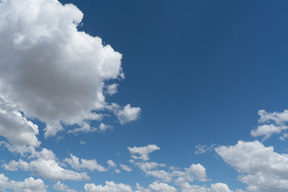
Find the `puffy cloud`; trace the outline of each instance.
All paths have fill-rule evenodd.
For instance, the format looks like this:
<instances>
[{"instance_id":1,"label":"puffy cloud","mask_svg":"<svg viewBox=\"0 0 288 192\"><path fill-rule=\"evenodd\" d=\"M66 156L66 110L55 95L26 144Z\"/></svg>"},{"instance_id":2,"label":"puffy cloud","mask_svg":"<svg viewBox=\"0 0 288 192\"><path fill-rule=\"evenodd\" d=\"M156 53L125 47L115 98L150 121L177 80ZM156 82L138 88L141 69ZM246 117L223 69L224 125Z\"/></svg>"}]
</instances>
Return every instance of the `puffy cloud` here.
<instances>
[{"instance_id":1,"label":"puffy cloud","mask_svg":"<svg viewBox=\"0 0 288 192\"><path fill-rule=\"evenodd\" d=\"M277 192L288 191L288 156L285 154L279 154L275 152L273 147L266 147L258 141L251 142L247 142L239 141L236 145L232 146L222 146L215 149L218 154L223 158L223 160L233 167L242 174L238 177L240 181L249 185L248 190L253 191L261 191L266 192L272 191Z\"/></svg>"},{"instance_id":2,"label":"puffy cloud","mask_svg":"<svg viewBox=\"0 0 288 192\"><path fill-rule=\"evenodd\" d=\"M6 137L11 144L16 145L24 145L39 146L40 144L36 136L39 132L38 130L38 126L34 124L30 121L24 116L20 113L18 108L8 100L3 97L0 91L0 136L2 136ZM1 62L0 65L1 67Z\"/></svg>"},{"instance_id":3,"label":"puffy cloud","mask_svg":"<svg viewBox=\"0 0 288 192\"><path fill-rule=\"evenodd\" d=\"M260 115L259 122L261 123L265 123L271 121L273 121L278 124L281 124L285 122L288 122L288 110L284 110L283 112L277 113L279 112L274 112L270 113L265 111L266 110L259 110L258 113L259 117Z\"/></svg>"},{"instance_id":4,"label":"puffy cloud","mask_svg":"<svg viewBox=\"0 0 288 192\"><path fill-rule=\"evenodd\" d=\"M139 118L141 110L139 107L131 107L130 104L127 104L123 109L117 110L116 110L115 114L116 112L117 117L121 124L125 124L130 122L133 121L137 120Z\"/></svg>"},{"instance_id":5,"label":"puffy cloud","mask_svg":"<svg viewBox=\"0 0 288 192\"><path fill-rule=\"evenodd\" d=\"M57 181L53 187L54 190L68 192L76 192L76 190L72 189L71 189L66 185L62 183L59 181Z\"/></svg>"},{"instance_id":6,"label":"puffy cloud","mask_svg":"<svg viewBox=\"0 0 288 192\"><path fill-rule=\"evenodd\" d=\"M93 37L82 31L77 31L77 25L82 22L83 14L76 6L69 4L63 5L56 0L3 0L0 4L0 94L0 135L6 137L12 144L27 144L39 147L40 142L37 140L38 128L25 117L37 118L47 124L45 131L45 137L53 136L63 129L62 124L69 125L79 125L84 130L90 130L84 123L95 120L101 120L101 116L94 111L106 108L105 98L103 94L103 89L106 81L124 77L121 66L122 55L114 50L110 45L102 46L102 40L98 37ZM116 114L122 124L135 120L139 117L140 108L127 106L123 109L119 108ZM110 85L109 94L115 93L117 85ZM25 115L14 114L21 110ZM2 98L8 98L9 102L3 100Z\"/></svg>"},{"instance_id":7,"label":"puffy cloud","mask_svg":"<svg viewBox=\"0 0 288 192\"><path fill-rule=\"evenodd\" d=\"M132 168L126 165L122 164L120 164L120 167L124 170L128 172L131 172L132 170Z\"/></svg>"},{"instance_id":8,"label":"puffy cloud","mask_svg":"<svg viewBox=\"0 0 288 192\"><path fill-rule=\"evenodd\" d=\"M187 182L185 180L179 179L175 181L175 184L179 186L181 188L182 192L232 192L226 184L222 183L211 184L211 186L210 187L206 187L197 185L191 185Z\"/></svg>"},{"instance_id":9,"label":"puffy cloud","mask_svg":"<svg viewBox=\"0 0 288 192\"><path fill-rule=\"evenodd\" d=\"M178 190L175 187L171 186L170 187L167 183L163 183L153 182L153 183L149 185L149 189L155 192L175 192Z\"/></svg>"},{"instance_id":10,"label":"puffy cloud","mask_svg":"<svg viewBox=\"0 0 288 192\"><path fill-rule=\"evenodd\" d=\"M83 159L79 160L79 158L71 154L70 153L70 158L65 158L64 161L69 164L72 168L77 170L88 169L91 171L92 171L96 170L101 172L106 171L106 168L102 167L104 166L99 165L95 159L89 160Z\"/></svg>"},{"instance_id":11,"label":"puffy cloud","mask_svg":"<svg viewBox=\"0 0 288 192\"><path fill-rule=\"evenodd\" d=\"M284 130L288 129L288 127L286 126L279 126L271 124L269 125L265 125L257 126L259 127L255 130L252 130L251 132L251 136L255 137L260 136L264 136L264 139L268 139L273 134L278 134L282 132Z\"/></svg>"},{"instance_id":12,"label":"puffy cloud","mask_svg":"<svg viewBox=\"0 0 288 192\"><path fill-rule=\"evenodd\" d=\"M19 169L26 171L30 171L34 172L43 177L47 179L54 180L84 180L89 179L87 173L83 172L79 173L71 170L65 169L58 164L56 160L55 154L50 150L48 150L44 148L41 152L37 152L33 155L35 159L34 159L29 162L28 162L21 160L17 161L19 162L13 161L11 161L7 164L3 164L2 166L7 170L15 171Z\"/></svg>"},{"instance_id":13,"label":"puffy cloud","mask_svg":"<svg viewBox=\"0 0 288 192\"><path fill-rule=\"evenodd\" d=\"M4 174L0 174L0 189L4 189L2 190L5 191L5 189L10 189L14 191L33 192L46 192L46 187L42 179L37 179L36 180L32 177L27 178L23 181L19 182L20 181L9 180Z\"/></svg>"},{"instance_id":14,"label":"puffy cloud","mask_svg":"<svg viewBox=\"0 0 288 192\"><path fill-rule=\"evenodd\" d=\"M115 183L112 181L105 181L106 185L102 186L103 185L96 185L92 183L90 184L85 184L84 188L86 192L133 192L131 186L120 183L120 184Z\"/></svg>"},{"instance_id":15,"label":"puffy cloud","mask_svg":"<svg viewBox=\"0 0 288 192\"><path fill-rule=\"evenodd\" d=\"M157 145L146 145L148 146L139 147L133 146L135 147L128 147L129 152L132 154L132 158L134 159L138 159L146 161L149 160L149 154L157 150L161 150L160 149ZM138 155L135 155L136 154Z\"/></svg>"}]
</instances>

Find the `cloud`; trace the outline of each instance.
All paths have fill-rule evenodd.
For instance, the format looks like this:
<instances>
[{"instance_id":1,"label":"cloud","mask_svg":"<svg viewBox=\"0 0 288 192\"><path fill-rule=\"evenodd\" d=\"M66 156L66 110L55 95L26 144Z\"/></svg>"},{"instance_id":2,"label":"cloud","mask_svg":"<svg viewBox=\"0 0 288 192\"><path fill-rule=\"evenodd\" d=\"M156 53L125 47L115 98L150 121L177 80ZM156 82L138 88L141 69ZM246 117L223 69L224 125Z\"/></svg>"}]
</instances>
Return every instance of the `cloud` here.
<instances>
[{"instance_id":1,"label":"cloud","mask_svg":"<svg viewBox=\"0 0 288 192\"><path fill-rule=\"evenodd\" d=\"M31 171L43 177L44 178L52 180L85 180L89 179L87 173L83 172L79 173L71 170L65 169L59 165L56 160L55 154L50 150L44 149L41 150L43 151L37 152L30 157L34 159L29 162L23 161L24 160L19 160L18 162L13 160L11 161L7 164L3 164L2 167L7 170L14 171L18 171L16 170L20 169L24 171Z\"/></svg>"},{"instance_id":2,"label":"cloud","mask_svg":"<svg viewBox=\"0 0 288 192\"><path fill-rule=\"evenodd\" d=\"M112 161L113 160L108 160L107 163L109 165L109 169L114 169L115 174L116 173L120 173L120 169L117 168L117 164Z\"/></svg>"},{"instance_id":3,"label":"cloud","mask_svg":"<svg viewBox=\"0 0 288 192\"><path fill-rule=\"evenodd\" d=\"M96 185L92 183L88 184L85 184L84 188L86 192L133 192L131 186L120 183L120 184L115 183L112 181L105 181L106 185L102 186L103 185Z\"/></svg>"},{"instance_id":4,"label":"cloud","mask_svg":"<svg viewBox=\"0 0 288 192\"><path fill-rule=\"evenodd\" d=\"M206 187L197 185L191 185L187 182L185 180L179 179L175 181L175 185L179 186L180 187L182 192L232 192L226 184L222 183L211 184L211 186L210 187Z\"/></svg>"},{"instance_id":5,"label":"cloud","mask_svg":"<svg viewBox=\"0 0 288 192\"><path fill-rule=\"evenodd\" d=\"M21 114L18 110L16 106L3 97L0 92L0 136L2 136L6 137L9 142L14 145L28 145L35 146L35 147L39 146L41 142L37 140L36 134L37 136L39 132L38 130L38 126L34 124Z\"/></svg>"},{"instance_id":6,"label":"cloud","mask_svg":"<svg viewBox=\"0 0 288 192\"><path fill-rule=\"evenodd\" d=\"M117 88L119 85L115 83L114 84L108 85L106 88L106 90L107 94L111 96L117 93L118 92Z\"/></svg>"},{"instance_id":7,"label":"cloud","mask_svg":"<svg viewBox=\"0 0 288 192\"><path fill-rule=\"evenodd\" d=\"M68 192L76 192L76 190L72 189L71 189L66 185L65 185L59 181L57 181L53 187L54 190Z\"/></svg>"},{"instance_id":8,"label":"cloud","mask_svg":"<svg viewBox=\"0 0 288 192\"><path fill-rule=\"evenodd\" d=\"M153 192L151 191L156 192L175 192L178 190L175 187L171 186L170 187L167 183L163 183L153 182L153 183L149 185L148 189L145 189L145 188L141 186L137 183L136 188L139 189L134 192Z\"/></svg>"},{"instance_id":9,"label":"cloud","mask_svg":"<svg viewBox=\"0 0 288 192\"><path fill-rule=\"evenodd\" d=\"M70 154L70 158L65 158L64 161L65 162L69 164L73 169L75 169L79 171L83 169L90 169L88 170L92 171L96 170L102 172L107 171L107 169L100 165L99 165L95 159L89 160L84 159L78 160L80 159L72 154Z\"/></svg>"},{"instance_id":10,"label":"cloud","mask_svg":"<svg viewBox=\"0 0 288 192\"><path fill-rule=\"evenodd\" d=\"M4 189L2 190L5 191L5 189L10 189L14 191L34 192L46 192L46 187L42 179L37 179L36 180L32 177L27 178L23 181L19 182L20 181L8 180L10 179L3 174L0 174L0 189Z\"/></svg>"},{"instance_id":11,"label":"cloud","mask_svg":"<svg viewBox=\"0 0 288 192\"><path fill-rule=\"evenodd\" d=\"M288 191L288 158L286 154L279 154L275 152L273 147L266 147L258 141L250 142L238 141L237 145L231 146L222 146L215 149L218 154L222 157L224 161L236 169L240 174L239 179L240 181L249 185L248 190L253 191L260 191L267 192L271 191L276 192Z\"/></svg>"},{"instance_id":12,"label":"cloud","mask_svg":"<svg viewBox=\"0 0 288 192\"><path fill-rule=\"evenodd\" d=\"M63 5L56 0L23 0L19 1L13 0L4 0L0 4L0 98L8 98L9 102L1 100L0 107L0 135L4 136L12 143L20 143L39 146L40 142L35 137L38 133L36 126L29 122L26 117L35 118L46 123L45 137L53 136L64 129L62 125L78 125L82 128L86 121L101 120L101 116L94 111L104 109L106 105L103 89L107 80L116 80L124 77L121 66L122 55L114 50L110 45L103 46L101 38L93 37L82 31L77 31L77 25L82 22L83 14L76 6L69 4ZM127 106L118 110L117 116L122 124L135 120L139 117L140 108ZM115 93L116 85L110 85L109 94ZM25 115L19 116L13 112L22 111ZM17 133L12 138L13 133Z\"/></svg>"},{"instance_id":13,"label":"cloud","mask_svg":"<svg viewBox=\"0 0 288 192\"><path fill-rule=\"evenodd\" d=\"M257 126L259 127L255 130L252 130L251 132L251 136L256 137L260 136L264 136L264 140L265 140L271 137L271 135L275 134L279 134L280 133L284 130L288 129L288 127L286 126L279 126L271 124L269 125L265 125Z\"/></svg>"},{"instance_id":14,"label":"cloud","mask_svg":"<svg viewBox=\"0 0 288 192\"><path fill-rule=\"evenodd\" d=\"M145 161L149 160L149 154L157 150L161 150L160 149L157 145L146 145L148 146L141 147L137 147L135 146L131 148L132 147L128 147L129 152L132 154L132 158L137 160L138 159ZM138 155L135 155L136 154Z\"/></svg>"},{"instance_id":15,"label":"cloud","mask_svg":"<svg viewBox=\"0 0 288 192\"><path fill-rule=\"evenodd\" d=\"M277 113L279 112L274 112L270 113L265 111L266 110L259 110L258 113L259 117L260 115L259 121L260 123L264 123L272 121L276 123L277 124L281 124L285 122L288 122L288 110L284 110L283 112Z\"/></svg>"},{"instance_id":16,"label":"cloud","mask_svg":"<svg viewBox=\"0 0 288 192\"><path fill-rule=\"evenodd\" d=\"M215 144L211 144L210 146L204 145L199 145L195 146L195 153L196 155L201 154L202 154L206 153L210 151L213 151L216 146Z\"/></svg>"},{"instance_id":17,"label":"cloud","mask_svg":"<svg viewBox=\"0 0 288 192\"><path fill-rule=\"evenodd\" d=\"M128 172L131 172L132 170L132 168L126 165L122 164L120 164L120 167L124 170Z\"/></svg>"},{"instance_id":18,"label":"cloud","mask_svg":"<svg viewBox=\"0 0 288 192\"><path fill-rule=\"evenodd\" d=\"M130 104L128 104L122 109L118 110L117 109L115 113L117 117L121 124L125 124L130 122L133 121L137 120L139 118L141 110L139 107L131 107Z\"/></svg>"}]
</instances>

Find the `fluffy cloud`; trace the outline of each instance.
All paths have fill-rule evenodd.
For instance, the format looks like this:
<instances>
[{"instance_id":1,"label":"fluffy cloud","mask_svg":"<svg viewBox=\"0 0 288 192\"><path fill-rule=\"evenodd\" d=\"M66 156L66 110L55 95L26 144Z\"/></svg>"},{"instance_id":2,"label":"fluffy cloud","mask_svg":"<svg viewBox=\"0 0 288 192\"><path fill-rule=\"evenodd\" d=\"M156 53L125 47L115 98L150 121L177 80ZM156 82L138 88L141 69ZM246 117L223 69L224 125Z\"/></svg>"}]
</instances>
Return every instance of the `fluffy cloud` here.
<instances>
[{"instance_id":1,"label":"fluffy cloud","mask_svg":"<svg viewBox=\"0 0 288 192\"><path fill-rule=\"evenodd\" d=\"M130 104L127 104L124 108L119 110L120 109L116 109L115 112L116 115L121 124L129 123L129 122L137 120L139 118L141 110L139 107L131 107Z\"/></svg>"},{"instance_id":2,"label":"fluffy cloud","mask_svg":"<svg viewBox=\"0 0 288 192\"><path fill-rule=\"evenodd\" d=\"M149 154L157 150L161 150L160 149L157 145L146 145L148 146L141 147L137 147L135 146L131 148L132 147L128 147L129 152L132 154L132 158L134 159L138 159L146 161L149 160ZM136 154L138 155L135 155Z\"/></svg>"},{"instance_id":3,"label":"fluffy cloud","mask_svg":"<svg viewBox=\"0 0 288 192\"><path fill-rule=\"evenodd\" d=\"M112 181L105 181L106 185L102 186L103 185L96 185L92 183L90 184L85 184L84 188L86 192L133 192L131 186L120 183L120 184L115 183Z\"/></svg>"},{"instance_id":4,"label":"fluffy cloud","mask_svg":"<svg viewBox=\"0 0 288 192\"><path fill-rule=\"evenodd\" d=\"M210 146L204 145L199 145L195 146L195 153L196 155L201 154L203 154L210 151L213 151L216 146L215 144L211 144Z\"/></svg>"},{"instance_id":5,"label":"fluffy cloud","mask_svg":"<svg viewBox=\"0 0 288 192\"><path fill-rule=\"evenodd\" d=\"M13 160L11 161L7 164L3 164L2 167L7 170L13 171L17 171L19 169L26 171L30 171L34 172L43 177L47 179L54 180L85 180L89 179L87 173L83 172L79 173L71 170L65 169L59 165L56 160L55 154L51 151L44 148L41 152L37 152L33 155L35 159L34 159L29 162L23 161L24 160L19 160L18 162Z\"/></svg>"},{"instance_id":6,"label":"fluffy cloud","mask_svg":"<svg viewBox=\"0 0 288 192\"><path fill-rule=\"evenodd\" d=\"M34 124L26 118L18 111L17 107L2 96L0 91L0 136L2 136L6 137L11 144L16 145L24 145L39 146L40 144L36 136L39 132L38 130L38 126ZM0 65L1 67L1 62Z\"/></svg>"},{"instance_id":7,"label":"fluffy cloud","mask_svg":"<svg viewBox=\"0 0 288 192\"><path fill-rule=\"evenodd\" d=\"M46 187L44 183L41 179L36 179L36 180L32 177L30 177L20 182L12 180L9 180L4 174L0 174L0 189L4 189L2 190L5 191L5 189L10 189L14 191L33 192L46 192Z\"/></svg>"},{"instance_id":8,"label":"fluffy cloud","mask_svg":"<svg viewBox=\"0 0 288 192\"><path fill-rule=\"evenodd\" d=\"M9 102L0 101L0 135L5 137L12 143L30 144L38 147L39 143L35 136L38 132L37 127L27 120L26 117L37 118L46 123L45 137L56 135L58 131L63 130L62 124L71 125L77 124L82 128L86 121L101 120L101 116L94 111L106 107L105 98L103 94L103 88L107 80L116 79L124 77L121 68L121 54L114 51L110 45L102 46L102 40L98 37L93 37L77 29L77 25L82 22L83 14L78 8L71 4L63 5L56 0L3 0L0 4L0 98L8 98ZM134 108L128 105L123 109L118 109L117 116L122 124L137 119L139 115L140 108ZM111 85L109 89L109 94L114 93L117 86ZM13 113L19 111L24 112L25 116Z\"/></svg>"},{"instance_id":9,"label":"fluffy cloud","mask_svg":"<svg viewBox=\"0 0 288 192\"><path fill-rule=\"evenodd\" d=\"M113 83L115 84L108 85L106 89L108 90L106 90L107 94L111 95L110 96L115 94L119 91L117 90L118 84Z\"/></svg>"},{"instance_id":10,"label":"fluffy cloud","mask_svg":"<svg viewBox=\"0 0 288 192\"><path fill-rule=\"evenodd\" d=\"M284 110L283 112L277 113L279 112L274 112L270 113L265 111L266 110L259 110L258 113L259 117L260 115L259 122L261 123L265 123L271 121L273 121L278 124L281 124L285 122L288 122L288 110Z\"/></svg>"},{"instance_id":11,"label":"fluffy cloud","mask_svg":"<svg viewBox=\"0 0 288 192\"><path fill-rule=\"evenodd\" d=\"M179 179L175 181L176 186L177 185L181 187L182 192L232 192L226 184L222 183L211 184L211 186L209 187L205 187L197 185L191 185L187 182L185 180Z\"/></svg>"},{"instance_id":12,"label":"fluffy cloud","mask_svg":"<svg viewBox=\"0 0 288 192\"><path fill-rule=\"evenodd\" d=\"M53 187L54 190L68 192L77 192L73 189L71 189L66 185L65 185L59 181L57 181L57 182Z\"/></svg>"},{"instance_id":13,"label":"fluffy cloud","mask_svg":"<svg viewBox=\"0 0 288 192\"><path fill-rule=\"evenodd\" d=\"M136 192L153 192L151 191L156 192L176 192L177 190L175 187L171 186L170 186L166 183L162 183L154 182L153 183L149 185L148 189L146 189L138 184L138 182L136 186L137 188Z\"/></svg>"},{"instance_id":14,"label":"fluffy cloud","mask_svg":"<svg viewBox=\"0 0 288 192\"><path fill-rule=\"evenodd\" d=\"M79 158L71 154L70 153L70 158L65 158L64 161L69 164L72 168L77 170L88 169L91 171L92 171L96 170L101 172L106 171L106 168L102 167L104 166L99 165L95 159L89 160L83 159L79 160Z\"/></svg>"},{"instance_id":15,"label":"fluffy cloud","mask_svg":"<svg viewBox=\"0 0 288 192\"><path fill-rule=\"evenodd\" d=\"M269 125L265 125L257 126L259 127L255 130L252 130L251 132L251 136L255 137L260 136L264 136L264 140L269 138L272 136L270 135L277 134L281 133L284 130L288 129L288 127L286 126L279 126L271 124Z\"/></svg>"},{"instance_id":16,"label":"fluffy cloud","mask_svg":"<svg viewBox=\"0 0 288 192\"><path fill-rule=\"evenodd\" d=\"M218 154L223 158L223 160L233 167L242 174L238 177L240 181L249 185L248 190L253 191L261 191L266 192L272 191L277 192L288 191L288 156L285 154L279 154L275 152L273 147L266 147L258 141L250 142L246 142L240 141L234 146L222 146L215 149Z\"/></svg>"}]
</instances>

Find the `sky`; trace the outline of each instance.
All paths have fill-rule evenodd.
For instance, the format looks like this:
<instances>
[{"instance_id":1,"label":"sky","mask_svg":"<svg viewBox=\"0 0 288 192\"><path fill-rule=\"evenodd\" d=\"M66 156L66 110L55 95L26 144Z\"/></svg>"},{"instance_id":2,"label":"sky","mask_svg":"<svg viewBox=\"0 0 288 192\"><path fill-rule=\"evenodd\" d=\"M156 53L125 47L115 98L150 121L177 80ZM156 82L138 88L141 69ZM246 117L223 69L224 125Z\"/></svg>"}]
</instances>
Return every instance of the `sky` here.
<instances>
[{"instance_id":1,"label":"sky","mask_svg":"<svg viewBox=\"0 0 288 192\"><path fill-rule=\"evenodd\" d=\"M287 92L288 50L288 2L283 0L275 1L181 0L153 0L137 1L127 0L83 1L69 0L0 0L0 191L33 192L235 192L288 192L288 156L287 151L288 125Z\"/></svg>"}]
</instances>

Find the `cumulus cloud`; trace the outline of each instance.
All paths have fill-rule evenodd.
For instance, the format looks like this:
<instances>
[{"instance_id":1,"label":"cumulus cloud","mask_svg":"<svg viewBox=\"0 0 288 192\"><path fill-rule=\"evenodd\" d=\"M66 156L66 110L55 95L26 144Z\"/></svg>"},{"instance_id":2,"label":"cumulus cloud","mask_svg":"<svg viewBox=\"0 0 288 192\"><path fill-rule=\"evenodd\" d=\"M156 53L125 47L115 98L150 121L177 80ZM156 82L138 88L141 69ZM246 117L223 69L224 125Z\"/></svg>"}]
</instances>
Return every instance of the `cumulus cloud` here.
<instances>
[{"instance_id":1,"label":"cumulus cloud","mask_svg":"<svg viewBox=\"0 0 288 192\"><path fill-rule=\"evenodd\" d=\"M0 136L2 136L6 137L9 142L14 145L24 145L39 146L41 142L39 141L38 140L36 136L39 132L38 130L38 126L33 123L30 121L20 113L18 107L12 103L8 101L10 100L4 98L0 92Z\"/></svg>"},{"instance_id":2,"label":"cumulus cloud","mask_svg":"<svg viewBox=\"0 0 288 192\"><path fill-rule=\"evenodd\" d=\"M274 134L278 134L280 133L284 130L288 129L288 127L286 126L279 126L272 124L268 124L270 125L264 125L258 126L258 128L254 130L251 131L251 136L256 137L260 136L264 136L264 140L269 138L272 137L270 136Z\"/></svg>"},{"instance_id":3,"label":"cumulus cloud","mask_svg":"<svg viewBox=\"0 0 288 192\"><path fill-rule=\"evenodd\" d=\"M89 179L89 176L84 172L76 172L71 170L65 169L59 165L60 164L56 161L56 157L54 153L50 150L44 148L42 151L34 153L32 158L33 158L30 162L22 161L24 160L19 160L18 162L13 160L11 161L7 164L3 164L2 167L7 170L14 171L18 171L16 170L20 169L24 171L31 171L43 177L44 178L52 180L85 180Z\"/></svg>"},{"instance_id":4,"label":"cumulus cloud","mask_svg":"<svg viewBox=\"0 0 288 192\"><path fill-rule=\"evenodd\" d=\"M98 171L103 172L107 170L107 169L97 163L98 162L94 159L91 160L83 159L80 160L79 158L72 154L70 154L70 158L65 158L64 161L65 162L69 164L72 168L81 171L79 170L85 169L89 169L91 171L97 170Z\"/></svg>"},{"instance_id":5,"label":"cumulus cloud","mask_svg":"<svg viewBox=\"0 0 288 192\"><path fill-rule=\"evenodd\" d=\"M76 192L76 190L72 189L71 189L66 185L62 183L59 181L57 181L53 187L54 190L68 192Z\"/></svg>"},{"instance_id":6,"label":"cumulus cloud","mask_svg":"<svg viewBox=\"0 0 288 192\"><path fill-rule=\"evenodd\" d=\"M211 184L211 186L209 187L202 186L196 185L191 185L187 182L185 180L179 179L175 181L175 185L179 186L180 187L182 192L232 192L226 184L222 183Z\"/></svg>"},{"instance_id":7,"label":"cumulus cloud","mask_svg":"<svg viewBox=\"0 0 288 192\"><path fill-rule=\"evenodd\" d=\"M259 121L260 123L264 123L272 121L278 124L281 124L285 122L288 122L288 110L283 110L285 111L278 113L280 112L274 112L270 113L265 111L266 110L259 110L258 113L259 117L260 115Z\"/></svg>"},{"instance_id":8,"label":"cumulus cloud","mask_svg":"<svg viewBox=\"0 0 288 192\"><path fill-rule=\"evenodd\" d=\"M33 192L46 192L46 187L42 179L37 179L36 180L32 177L27 178L23 181L17 181L11 180L3 174L0 174L0 190L1 188L4 192L6 188L14 191Z\"/></svg>"},{"instance_id":9,"label":"cumulus cloud","mask_svg":"<svg viewBox=\"0 0 288 192\"><path fill-rule=\"evenodd\" d=\"M119 110L117 109L116 108L115 113L117 117L121 124L125 124L130 122L133 121L137 120L139 118L141 110L139 107L131 107L130 103L129 105L128 103L124 108Z\"/></svg>"},{"instance_id":10,"label":"cumulus cloud","mask_svg":"<svg viewBox=\"0 0 288 192\"><path fill-rule=\"evenodd\" d=\"M285 154L281 154L274 152L274 147L266 147L258 141L251 142L247 142L239 141L236 145L232 146L222 146L215 149L218 154L222 157L224 161L236 169L240 174L239 179L240 181L249 185L248 190L253 191L259 191L267 192L271 191L278 192L288 191L288 156Z\"/></svg>"},{"instance_id":11,"label":"cumulus cloud","mask_svg":"<svg viewBox=\"0 0 288 192\"><path fill-rule=\"evenodd\" d=\"M175 192L178 190L175 187L171 186L166 183L152 182L154 183L150 184L148 188L146 190L145 188L141 186L137 183L136 188L138 189L134 192L153 192L151 191L156 192Z\"/></svg>"},{"instance_id":12,"label":"cumulus cloud","mask_svg":"<svg viewBox=\"0 0 288 192\"><path fill-rule=\"evenodd\" d=\"M85 184L84 188L86 192L133 192L131 186L125 184L119 183L119 184L112 181L105 181L106 185L102 186L103 185L96 185L92 183L88 184Z\"/></svg>"},{"instance_id":13,"label":"cumulus cloud","mask_svg":"<svg viewBox=\"0 0 288 192\"><path fill-rule=\"evenodd\" d=\"M146 145L148 146L139 147L133 146L135 147L128 147L129 152L132 154L132 158L137 160L138 159L146 161L149 160L149 154L157 150L161 150L160 149L157 145Z\"/></svg>"},{"instance_id":14,"label":"cumulus cloud","mask_svg":"<svg viewBox=\"0 0 288 192\"><path fill-rule=\"evenodd\" d=\"M40 142L35 137L38 133L38 128L29 121L26 117L39 119L47 124L45 131L45 137L53 136L64 129L62 125L78 125L85 130L91 130L83 127L85 122L102 119L95 111L106 107L103 89L107 80L116 79L124 77L122 72L121 63L122 55L114 50L110 45L103 46L102 41L99 37L93 37L84 32L77 30L77 25L82 22L83 14L76 6L69 4L63 5L56 0L6 0L0 2L0 64L1 68L0 75L0 135L5 137L12 143L17 143L39 146ZM117 116L122 124L137 119L139 115L140 108L134 108L128 105L122 109L118 109ZM115 93L117 86L112 84L109 88L109 94ZM14 114L19 111L23 111L24 115ZM3 100L2 98L8 98L9 102Z\"/></svg>"}]
</instances>

